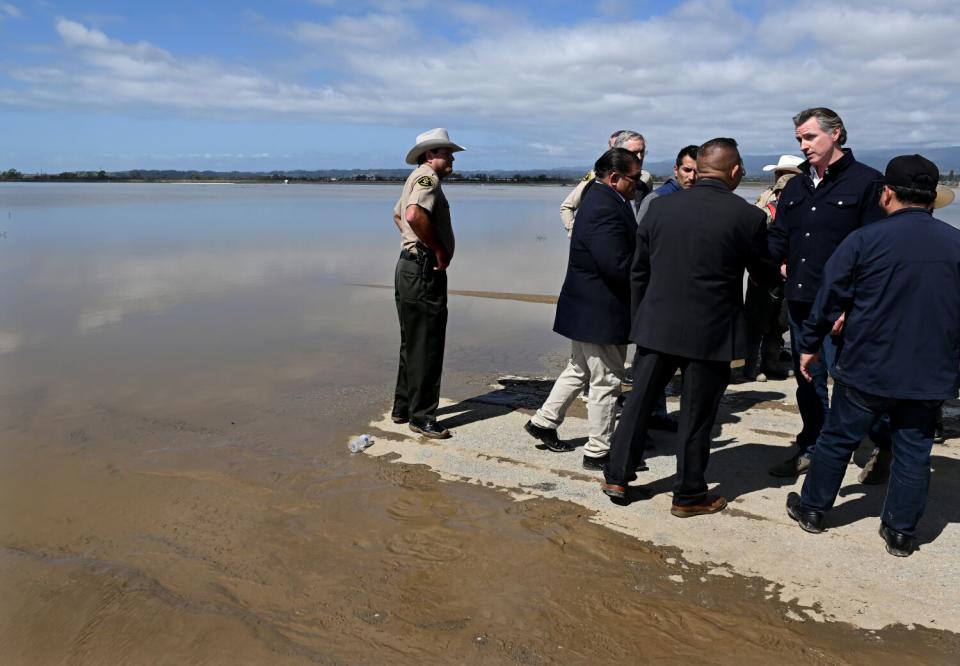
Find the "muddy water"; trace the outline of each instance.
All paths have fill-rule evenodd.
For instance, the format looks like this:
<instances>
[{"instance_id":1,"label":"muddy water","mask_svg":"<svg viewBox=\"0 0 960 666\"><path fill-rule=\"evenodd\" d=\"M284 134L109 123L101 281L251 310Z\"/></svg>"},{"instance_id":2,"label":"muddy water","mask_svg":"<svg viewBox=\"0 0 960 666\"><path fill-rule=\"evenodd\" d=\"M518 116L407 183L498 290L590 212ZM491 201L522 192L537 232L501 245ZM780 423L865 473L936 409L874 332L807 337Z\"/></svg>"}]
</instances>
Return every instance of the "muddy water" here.
<instances>
[{"instance_id":1,"label":"muddy water","mask_svg":"<svg viewBox=\"0 0 960 666\"><path fill-rule=\"evenodd\" d=\"M103 186L2 186L0 192L5 237L0 242L0 423L0 662L13 664L198 663L590 663L612 659L634 663L950 663L957 650L956 637L924 630L865 633L843 626L807 623L763 594L768 581L704 576L703 584L677 586L669 576L699 577L676 553L655 549L592 524L581 508L558 501L513 502L494 490L440 481L428 470L347 454L345 440L389 406L396 351L395 312L390 291L343 285L388 282L396 249L387 218L393 188L239 188ZM536 237L555 230L556 190L463 190L451 191L455 214L464 219L451 289L551 294L562 274L562 239ZM457 400L479 393L500 372L540 374L553 371L562 361L566 343L549 333L553 309L547 304L453 296L444 395Z\"/></svg>"}]
</instances>

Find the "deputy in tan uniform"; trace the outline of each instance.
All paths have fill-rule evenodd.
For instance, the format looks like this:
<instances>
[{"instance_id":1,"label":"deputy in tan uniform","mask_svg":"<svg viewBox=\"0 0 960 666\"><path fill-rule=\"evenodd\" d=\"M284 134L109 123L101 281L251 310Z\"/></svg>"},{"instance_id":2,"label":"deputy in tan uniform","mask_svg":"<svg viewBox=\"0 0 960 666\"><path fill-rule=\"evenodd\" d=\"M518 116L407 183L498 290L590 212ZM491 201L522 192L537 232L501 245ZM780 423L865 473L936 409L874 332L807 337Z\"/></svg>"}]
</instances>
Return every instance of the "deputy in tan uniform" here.
<instances>
[{"instance_id":1,"label":"deputy in tan uniform","mask_svg":"<svg viewBox=\"0 0 960 666\"><path fill-rule=\"evenodd\" d=\"M453 171L454 153L465 149L450 140L446 129L436 128L420 134L406 158L406 163L418 165L408 177L394 211L393 219L401 234L401 251L395 272L395 296L401 332L399 366L392 415L394 423L408 423L411 430L427 437L441 439L450 437L450 431L435 423L439 399L447 317L447 269L454 252L454 238L448 202L441 188L441 181Z\"/></svg>"}]
</instances>

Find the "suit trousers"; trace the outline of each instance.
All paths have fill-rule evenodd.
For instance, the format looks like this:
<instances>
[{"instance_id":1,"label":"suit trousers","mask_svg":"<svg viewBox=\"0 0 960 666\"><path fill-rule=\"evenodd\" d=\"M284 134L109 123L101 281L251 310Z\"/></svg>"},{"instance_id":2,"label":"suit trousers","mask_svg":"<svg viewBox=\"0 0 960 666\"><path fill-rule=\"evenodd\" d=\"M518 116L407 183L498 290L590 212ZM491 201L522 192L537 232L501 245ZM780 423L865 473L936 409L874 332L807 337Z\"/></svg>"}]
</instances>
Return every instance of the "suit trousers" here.
<instances>
[{"instance_id":1,"label":"suit trousers","mask_svg":"<svg viewBox=\"0 0 960 666\"><path fill-rule=\"evenodd\" d=\"M626 345L600 344L572 341L570 360L556 381L547 399L530 420L538 427L556 429L562 422L569 407L578 394L589 385L587 408L589 435L584 450L585 456L598 458L606 455L610 447L610 438L614 428L616 412L616 402L621 392L621 384L625 373Z\"/></svg>"},{"instance_id":2,"label":"suit trousers","mask_svg":"<svg viewBox=\"0 0 960 666\"><path fill-rule=\"evenodd\" d=\"M605 479L609 484L624 485L636 479L635 466L642 458L649 418L654 404L678 369L683 373L678 431L677 472L673 490L673 503L679 505L693 505L703 501L707 493L705 474L710 452L711 433L721 399L730 379L730 363L726 361L705 361L676 356L638 347L634 363L634 388L627 396L618 426L613 434L609 462L605 470Z\"/></svg>"},{"instance_id":3,"label":"suit trousers","mask_svg":"<svg viewBox=\"0 0 960 666\"><path fill-rule=\"evenodd\" d=\"M432 255L424 254L416 261L400 256L395 271L395 296L401 335L398 373L392 414L420 422L435 418L439 400L447 318L447 277L445 271L436 271Z\"/></svg>"}]
</instances>

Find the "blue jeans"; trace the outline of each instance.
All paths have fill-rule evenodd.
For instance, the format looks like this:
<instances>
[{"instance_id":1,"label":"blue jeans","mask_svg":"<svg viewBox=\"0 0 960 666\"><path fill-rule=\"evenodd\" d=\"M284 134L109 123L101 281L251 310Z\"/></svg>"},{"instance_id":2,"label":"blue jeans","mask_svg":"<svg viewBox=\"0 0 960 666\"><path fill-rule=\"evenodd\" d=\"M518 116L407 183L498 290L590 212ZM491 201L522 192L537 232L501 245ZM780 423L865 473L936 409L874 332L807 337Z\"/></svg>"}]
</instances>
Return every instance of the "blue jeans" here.
<instances>
[{"instance_id":1,"label":"blue jeans","mask_svg":"<svg viewBox=\"0 0 960 666\"><path fill-rule=\"evenodd\" d=\"M930 475L930 455L937 409L943 401L927 401L886 398L862 392L838 382L834 384L833 402L825 425L816 445L817 453L813 458L802 488L801 505L806 510L826 511L832 508L851 457L878 417L885 413L889 413L893 455L886 497L881 520L888 527L912 538L925 508Z\"/></svg>"},{"instance_id":2,"label":"blue jeans","mask_svg":"<svg viewBox=\"0 0 960 666\"><path fill-rule=\"evenodd\" d=\"M830 335L824 339L819 360L808 367L813 379L810 383L801 375L799 367L800 359L799 340L803 323L809 315L812 304L788 300L789 324L794 373L797 384L796 398L803 425L796 439L799 454L808 457L813 455L814 448L829 410L828 373L832 371L835 363L836 347Z\"/></svg>"}]
</instances>

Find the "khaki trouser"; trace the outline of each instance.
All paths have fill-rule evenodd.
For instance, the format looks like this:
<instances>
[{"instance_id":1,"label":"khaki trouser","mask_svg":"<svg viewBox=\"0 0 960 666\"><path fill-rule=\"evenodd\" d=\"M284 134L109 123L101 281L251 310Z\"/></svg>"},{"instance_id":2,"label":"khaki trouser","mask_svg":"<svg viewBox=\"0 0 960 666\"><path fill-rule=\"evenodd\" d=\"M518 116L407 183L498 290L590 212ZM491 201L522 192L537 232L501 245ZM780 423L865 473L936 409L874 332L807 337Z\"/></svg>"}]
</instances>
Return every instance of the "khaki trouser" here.
<instances>
[{"instance_id":1,"label":"khaki trouser","mask_svg":"<svg viewBox=\"0 0 960 666\"><path fill-rule=\"evenodd\" d=\"M584 448L584 455L591 457L602 457L608 453L615 424L616 402L621 392L621 383L624 377L624 366L626 358L627 345L600 344L572 341L571 357L566 367L557 379L546 401L531 419L534 425L544 428L556 429L563 421L566 411L580 392L589 385L587 408L589 432L588 441Z\"/></svg>"}]
</instances>

